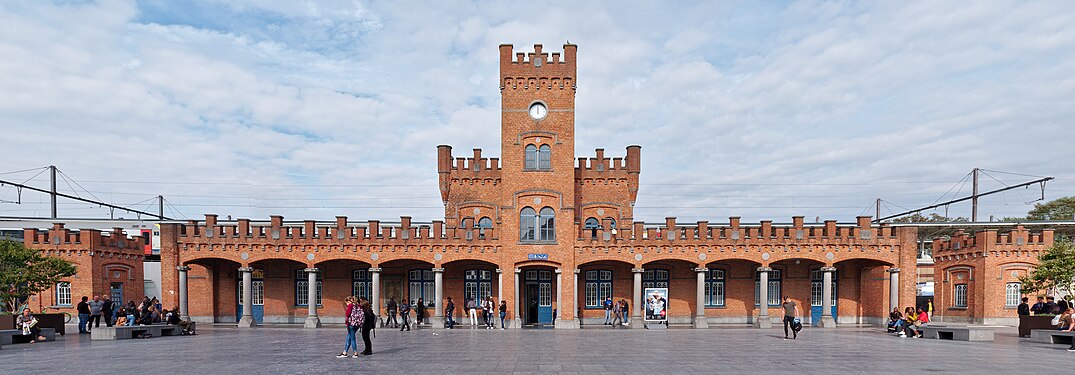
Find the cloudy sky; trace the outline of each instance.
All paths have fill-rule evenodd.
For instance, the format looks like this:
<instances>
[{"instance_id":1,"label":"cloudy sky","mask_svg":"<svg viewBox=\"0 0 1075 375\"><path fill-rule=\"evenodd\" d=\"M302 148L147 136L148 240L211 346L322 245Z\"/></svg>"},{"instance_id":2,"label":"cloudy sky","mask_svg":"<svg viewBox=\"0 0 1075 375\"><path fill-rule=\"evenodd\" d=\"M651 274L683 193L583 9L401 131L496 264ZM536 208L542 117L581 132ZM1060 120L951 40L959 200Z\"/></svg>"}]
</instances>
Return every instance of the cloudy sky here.
<instances>
[{"instance_id":1,"label":"cloudy sky","mask_svg":"<svg viewBox=\"0 0 1075 375\"><path fill-rule=\"evenodd\" d=\"M1075 10L1069 2L782 2L616 3L277 1L0 1L0 178L46 188L49 179L40 167L55 164L62 172L59 190L154 211L156 194L167 197L167 216L196 218L206 213L263 219L278 213L289 219L328 219L334 217L431 220L443 217L436 181L436 144L451 144L459 157L476 147L499 156L498 44L508 43L529 51L535 42L557 52L566 41L579 45L575 154L590 157L596 147L621 157L627 144L642 144L643 169L635 219L723 222L730 216L786 222L794 215L843 220L873 214L875 198L884 198L883 214L922 206L971 191L964 177L975 166L992 171L981 176L983 191L1036 178L1002 172L1058 178L1047 185L1046 200L1075 194L1075 28ZM1036 187L983 198L980 218L1023 215L1042 192ZM48 216L47 196L0 186L0 216ZM61 216L108 217L108 209L63 201ZM949 216L969 216L969 204L950 206Z\"/></svg>"}]
</instances>

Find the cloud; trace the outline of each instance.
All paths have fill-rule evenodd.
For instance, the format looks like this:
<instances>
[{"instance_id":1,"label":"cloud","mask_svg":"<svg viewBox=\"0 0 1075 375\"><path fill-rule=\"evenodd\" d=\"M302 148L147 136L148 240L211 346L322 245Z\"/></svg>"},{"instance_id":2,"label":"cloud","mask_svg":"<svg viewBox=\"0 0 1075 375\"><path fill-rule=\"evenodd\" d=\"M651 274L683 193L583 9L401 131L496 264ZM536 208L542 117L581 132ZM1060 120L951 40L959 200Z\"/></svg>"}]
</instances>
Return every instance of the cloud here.
<instances>
[{"instance_id":1,"label":"cloud","mask_svg":"<svg viewBox=\"0 0 1075 375\"><path fill-rule=\"evenodd\" d=\"M660 4L644 2L543 4L438 2L426 4L343 1L202 1L197 3L101 1L69 3L26 2L0 4L0 112L3 116L4 172L54 164L102 199L128 205L163 193L189 218L207 212L257 218L279 213L291 218L393 219L405 214L429 221L443 216L436 185L435 145L451 144L458 156L482 147L485 155L499 156L498 44L511 42L520 52L539 42L552 51L568 40L580 45L575 154L588 157L598 147L618 157L629 144L643 145L643 172L635 219L722 220L728 216L783 221L794 215L846 220L867 212L878 197L892 203L884 211L929 204L941 197L973 167L1060 177L1049 185L1048 198L1074 194L1069 122L1075 115L1075 35L1069 29L1075 18L1063 2L981 4L798 2L786 5L743 3ZM980 211L998 216L1019 216L1038 192L1018 190L983 199ZM42 196L19 206L0 202L0 215L29 215L42 210ZM1022 181L1024 176L991 173L982 185L997 187ZM108 215L95 207L74 204L60 207L73 215ZM37 172L0 175L20 182ZM14 200L15 190L4 186L0 200ZM953 206L951 215L967 215L969 208Z\"/></svg>"}]
</instances>

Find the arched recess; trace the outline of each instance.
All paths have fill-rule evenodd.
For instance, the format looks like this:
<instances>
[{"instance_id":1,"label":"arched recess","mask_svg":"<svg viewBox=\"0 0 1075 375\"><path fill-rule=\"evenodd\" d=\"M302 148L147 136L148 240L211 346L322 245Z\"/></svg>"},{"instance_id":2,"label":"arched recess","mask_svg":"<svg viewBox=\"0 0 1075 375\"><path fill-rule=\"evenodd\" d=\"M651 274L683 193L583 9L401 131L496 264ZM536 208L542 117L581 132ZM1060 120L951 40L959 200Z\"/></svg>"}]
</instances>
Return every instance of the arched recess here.
<instances>
[{"instance_id":1,"label":"arched recess","mask_svg":"<svg viewBox=\"0 0 1075 375\"><path fill-rule=\"evenodd\" d=\"M190 267L187 280L188 310L192 320L203 322L233 323L237 321L238 270L242 265L235 261L222 258L205 257L187 260L183 264ZM162 272L179 272L174 270L162 270ZM178 302L178 296L172 296Z\"/></svg>"},{"instance_id":2,"label":"arched recess","mask_svg":"<svg viewBox=\"0 0 1075 375\"><path fill-rule=\"evenodd\" d=\"M667 318L670 324L690 324L697 309L697 279L695 271L696 263L673 258L651 260L642 265L643 272L642 277L643 301L647 298L646 288L668 288Z\"/></svg>"},{"instance_id":3,"label":"arched recess","mask_svg":"<svg viewBox=\"0 0 1075 375\"><path fill-rule=\"evenodd\" d=\"M502 275L497 272L501 266L487 260L472 258L456 259L442 264L444 271L443 280L444 284L443 289L445 299L451 297L456 307L455 312L455 320L462 320L466 300L471 297L481 301L491 296L497 304L506 294L501 288ZM504 272L511 272L511 270L500 270ZM480 306L480 301L475 303Z\"/></svg>"},{"instance_id":4,"label":"arched recess","mask_svg":"<svg viewBox=\"0 0 1075 375\"><path fill-rule=\"evenodd\" d=\"M253 270L253 313L255 320L259 323L302 323L308 314L307 297L308 289L303 287L308 280L304 269L308 268L306 263L284 258L266 258L249 263ZM237 310L241 310L240 292L231 297L237 306ZM325 307L324 288L322 284L322 303L318 306ZM262 284L260 290L257 284L259 280L258 275ZM259 312L259 292L262 303ZM257 320L260 311L262 320ZM317 276L323 279L323 274Z\"/></svg>"},{"instance_id":5,"label":"arched recess","mask_svg":"<svg viewBox=\"0 0 1075 375\"><path fill-rule=\"evenodd\" d=\"M708 261L705 266L709 272L706 282L710 284L710 288L723 288L723 296L717 296L716 300L706 306L706 312L707 320L711 323L728 323L741 324L752 323L757 310L754 291L755 275L757 268L762 267L760 263L745 259L729 258Z\"/></svg>"},{"instance_id":6,"label":"arched recess","mask_svg":"<svg viewBox=\"0 0 1075 375\"><path fill-rule=\"evenodd\" d=\"M834 262L833 267L837 269L833 280L836 285L837 312L835 316L837 323L872 324L885 324L889 311L890 279L887 270L895 266L891 262L870 258L853 258ZM914 291L905 292L901 289L900 296L901 300L913 301ZM906 274L899 277L914 277L914 270L905 270Z\"/></svg>"},{"instance_id":7,"label":"arched recess","mask_svg":"<svg viewBox=\"0 0 1075 375\"><path fill-rule=\"evenodd\" d=\"M364 297L368 299L372 298L372 276L369 270L372 266L368 262L352 259L331 259L318 262L314 265L319 271L323 286L322 306L327 307L322 314L331 317L335 316L342 317L344 309L340 307L345 306L344 299L349 296Z\"/></svg>"},{"instance_id":8,"label":"arched recess","mask_svg":"<svg viewBox=\"0 0 1075 375\"><path fill-rule=\"evenodd\" d=\"M397 302L404 300L409 301L412 306L417 306L418 298L422 299L428 316L432 316L432 309L435 305L435 278L433 272L434 264L424 260L412 258L403 258L382 262L378 266L381 270L381 296L384 301L395 298ZM380 306L386 306L383 302Z\"/></svg>"},{"instance_id":9,"label":"arched recess","mask_svg":"<svg viewBox=\"0 0 1075 375\"><path fill-rule=\"evenodd\" d=\"M633 272L634 264L617 259L598 259L586 261L577 265L579 272L575 303L578 308L582 325L599 325L604 323L605 314L602 304L604 297L611 297L614 301L625 300L633 305Z\"/></svg>"},{"instance_id":10,"label":"arched recess","mask_svg":"<svg viewBox=\"0 0 1075 375\"><path fill-rule=\"evenodd\" d=\"M810 320L805 320L803 324L816 324L822 314L821 303L822 284L821 280L816 280L824 263L815 259L803 257L799 258L786 258L769 263L769 267L773 269L769 276L769 284L768 295L770 302L770 309L776 309L770 312L770 316L783 316L783 311L780 307L783 297L787 296L799 306L804 317L809 316ZM833 278L835 291L834 296L840 296L840 282ZM834 305L833 310L839 311L838 307Z\"/></svg>"}]
</instances>

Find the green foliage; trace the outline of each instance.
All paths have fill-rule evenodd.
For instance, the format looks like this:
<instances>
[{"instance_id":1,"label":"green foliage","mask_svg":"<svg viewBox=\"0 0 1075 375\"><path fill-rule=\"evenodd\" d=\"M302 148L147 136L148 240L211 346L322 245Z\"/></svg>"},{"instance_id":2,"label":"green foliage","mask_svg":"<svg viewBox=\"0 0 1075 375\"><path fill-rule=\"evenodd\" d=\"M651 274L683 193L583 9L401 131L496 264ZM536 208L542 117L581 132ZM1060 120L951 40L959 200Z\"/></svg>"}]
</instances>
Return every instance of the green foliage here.
<instances>
[{"instance_id":1,"label":"green foliage","mask_svg":"<svg viewBox=\"0 0 1075 375\"><path fill-rule=\"evenodd\" d=\"M893 219L892 222L901 223L928 222L966 222L969 220L964 217L957 217L953 218L940 215L936 213L931 213L929 216L925 216L920 213L915 213L913 214Z\"/></svg>"},{"instance_id":2,"label":"green foliage","mask_svg":"<svg viewBox=\"0 0 1075 375\"><path fill-rule=\"evenodd\" d=\"M1035 204L1033 209L1028 212L1027 219L1030 220L1071 220L1075 219L1075 196L1059 198L1049 202Z\"/></svg>"},{"instance_id":3,"label":"green foliage","mask_svg":"<svg viewBox=\"0 0 1075 375\"><path fill-rule=\"evenodd\" d=\"M1055 241L1052 247L1039 256L1039 263L1031 273L1020 278L1022 285L1022 293L1027 294L1033 294L1041 292L1058 292L1064 296L1075 295L1075 260L1075 245L1066 240Z\"/></svg>"},{"instance_id":4,"label":"green foliage","mask_svg":"<svg viewBox=\"0 0 1075 375\"><path fill-rule=\"evenodd\" d=\"M0 298L6 304L9 311L15 311L18 307L18 301L51 288L63 278L74 275L77 271L74 265L60 258L50 257L45 256L39 251L27 248L20 242L8 240L0 240Z\"/></svg>"}]
</instances>

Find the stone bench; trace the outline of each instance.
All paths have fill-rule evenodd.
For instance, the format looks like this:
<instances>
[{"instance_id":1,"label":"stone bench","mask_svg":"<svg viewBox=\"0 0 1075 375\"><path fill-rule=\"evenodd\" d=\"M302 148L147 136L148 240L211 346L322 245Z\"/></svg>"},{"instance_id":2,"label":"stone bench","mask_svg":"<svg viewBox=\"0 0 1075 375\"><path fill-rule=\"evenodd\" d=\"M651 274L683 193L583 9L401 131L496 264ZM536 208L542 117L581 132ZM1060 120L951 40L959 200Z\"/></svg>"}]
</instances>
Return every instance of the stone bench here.
<instances>
[{"instance_id":1,"label":"stone bench","mask_svg":"<svg viewBox=\"0 0 1075 375\"><path fill-rule=\"evenodd\" d=\"M963 341L994 341L994 331L993 327L968 326L954 326L932 325L927 324L919 328L924 338Z\"/></svg>"},{"instance_id":2,"label":"stone bench","mask_svg":"<svg viewBox=\"0 0 1075 375\"><path fill-rule=\"evenodd\" d=\"M155 325L125 326L103 327L97 327L91 330L91 340L115 340L132 339L143 333L149 333L152 337L167 336L173 336L180 335L180 330L178 326L153 324Z\"/></svg>"},{"instance_id":3,"label":"stone bench","mask_svg":"<svg viewBox=\"0 0 1075 375\"><path fill-rule=\"evenodd\" d=\"M21 330L13 329L8 330L0 330L0 345L10 345L16 343L29 343L33 338L28 335L24 335ZM45 337L45 341L55 341L56 332L54 328L40 328L40 335Z\"/></svg>"},{"instance_id":4,"label":"stone bench","mask_svg":"<svg viewBox=\"0 0 1075 375\"><path fill-rule=\"evenodd\" d=\"M1031 341L1034 342L1054 344L1071 344L1073 339L1075 336L1075 332L1071 331L1061 331L1053 329L1036 329L1031 331Z\"/></svg>"}]
</instances>

